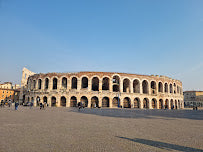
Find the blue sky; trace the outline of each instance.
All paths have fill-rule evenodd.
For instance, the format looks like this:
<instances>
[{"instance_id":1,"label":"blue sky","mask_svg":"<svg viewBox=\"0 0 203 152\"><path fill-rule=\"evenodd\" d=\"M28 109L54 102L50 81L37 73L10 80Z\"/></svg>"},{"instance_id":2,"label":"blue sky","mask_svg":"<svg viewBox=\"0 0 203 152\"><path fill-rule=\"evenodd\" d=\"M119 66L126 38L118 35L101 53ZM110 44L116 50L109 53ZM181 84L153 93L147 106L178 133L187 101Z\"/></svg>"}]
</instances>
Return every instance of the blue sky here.
<instances>
[{"instance_id":1,"label":"blue sky","mask_svg":"<svg viewBox=\"0 0 203 152\"><path fill-rule=\"evenodd\" d=\"M9 81L20 84L22 67L25 67L37 73L56 72L95 71L102 71L134 73L151 75L152 74L165 75L182 81L184 90L203 90L203 0L138 0L58 0L0 0L0 52L1 56L0 77L0 82Z\"/></svg>"}]
</instances>

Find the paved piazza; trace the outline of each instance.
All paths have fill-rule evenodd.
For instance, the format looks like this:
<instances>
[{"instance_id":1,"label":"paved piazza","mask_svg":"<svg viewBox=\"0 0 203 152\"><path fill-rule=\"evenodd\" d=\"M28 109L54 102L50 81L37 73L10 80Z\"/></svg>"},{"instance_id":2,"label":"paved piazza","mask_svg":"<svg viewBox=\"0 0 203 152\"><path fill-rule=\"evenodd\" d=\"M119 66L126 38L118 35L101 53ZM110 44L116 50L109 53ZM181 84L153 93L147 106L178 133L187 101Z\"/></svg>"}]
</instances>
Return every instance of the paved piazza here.
<instances>
[{"instance_id":1,"label":"paved piazza","mask_svg":"<svg viewBox=\"0 0 203 152\"><path fill-rule=\"evenodd\" d=\"M44 110L40 110L38 106L32 109L20 106L18 111L14 111L14 108L0 108L0 152L37 152L41 151L46 152L57 152L61 151L86 152L97 151L101 152L108 151L122 152L127 151L156 151L160 152L167 151L182 151L186 152L199 151L203 151L203 111L181 110L158 110L122 109L91 109L87 108L80 111L75 108L68 108L62 107L58 108L54 107L49 107Z\"/></svg>"}]
</instances>

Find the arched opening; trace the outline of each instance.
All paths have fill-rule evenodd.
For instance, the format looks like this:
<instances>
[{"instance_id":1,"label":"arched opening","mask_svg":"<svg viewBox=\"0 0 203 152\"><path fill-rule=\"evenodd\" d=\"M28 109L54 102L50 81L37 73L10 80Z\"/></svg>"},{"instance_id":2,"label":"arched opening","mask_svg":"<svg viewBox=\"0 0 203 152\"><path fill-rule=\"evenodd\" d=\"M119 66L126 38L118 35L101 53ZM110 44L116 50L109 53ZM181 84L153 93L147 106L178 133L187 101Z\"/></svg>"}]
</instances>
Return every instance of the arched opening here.
<instances>
[{"instance_id":1,"label":"arched opening","mask_svg":"<svg viewBox=\"0 0 203 152\"><path fill-rule=\"evenodd\" d=\"M66 107L66 99L63 95L61 98L61 105L62 107Z\"/></svg>"},{"instance_id":2,"label":"arched opening","mask_svg":"<svg viewBox=\"0 0 203 152\"><path fill-rule=\"evenodd\" d=\"M76 107L77 105L77 98L74 96L72 96L70 100L70 107Z\"/></svg>"},{"instance_id":3,"label":"arched opening","mask_svg":"<svg viewBox=\"0 0 203 152\"><path fill-rule=\"evenodd\" d=\"M163 92L163 86L162 82L159 82L158 85L158 90L159 92Z\"/></svg>"},{"instance_id":4,"label":"arched opening","mask_svg":"<svg viewBox=\"0 0 203 152\"><path fill-rule=\"evenodd\" d=\"M139 98L135 98L134 101L134 108L140 108L140 99Z\"/></svg>"},{"instance_id":5,"label":"arched opening","mask_svg":"<svg viewBox=\"0 0 203 152\"><path fill-rule=\"evenodd\" d=\"M114 97L112 103L113 108L114 107L118 107L118 102L120 106L120 98L116 97Z\"/></svg>"},{"instance_id":6,"label":"arched opening","mask_svg":"<svg viewBox=\"0 0 203 152\"><path fill-rule=\"evenodd\" d=\"M81 88L88 88L88 78L87 77L83 77L82 80Z\"/></svg>"},{"instance_id":7,"label":"arched opening","mask_svg":"<svg viewBox=\"0 0 203 152\"><path fill-rule=\"evenodd\" d=\"M95 91L99 91L99 79L96 77L95 76L92 80L92 90Z\"/></svg>"},{"instance_id":8,"label":"arched opening","mask_svg":"<svg viewBox=\"0 0 203 152\"><path fill-rule=\"evenodd\" d=\"M131 101L129 97L125 97L123 101L123 107L126 108L131 108Z\"/></svg>"},{"instance_id":9,"label":"arched opening","mask_svg":"<svg viewBox=\"0 0 203 152\"><path fill-rule=\"evenodd\" d=\"M36 87L36 80L33 80L33 89L37 88Z\"/></svg>"},{"instance_id":10,"label":"arched opening","mask_svg":"<svg viewBox=\"0 0 203 152\"><path fill-rule=\"evenodd\" d=\"M157 101L154 97L152 100L152 107L153 109L157 109Z\"/></svg>"},{"instance_id":11,"label":"arched opening","mask_svg":"<svg viewBox=\"0 0 203 152\"><path fill-rule=\"evenodd\" d=\"M36 101L36 105L39 106L40 104L40 98L41 97L37 96Z\"/></svg>"},{"instance_id":12,"label":"arched opening","mask_svg":"<svg viewBox=\"0 0 203 152\"><path fill-rule=\"evenodd\" d=\"M173 87L171 83L170 86L170 93L173 93Z\"/></svg>"},{"instance_id":13,"label":"arched opening","mask_svg":"<svg viewBox=\"0 0 203 152\"><path fill-rule=\"evenodd\" d=\"M169 100L167 98L165 101L165 109L169 109Z\"/></svg>"},{"instance_id":14,"label":"arched opening","mask_svg":"<svg viewBox=\"0 0 203 152\"><path fill-rule=\"evenodd\" d=\"M91 98L91 107L96 107L94 108L99 107L99 101L97 97L95 96Z\"/></svg>"},{"instance_id":15,"label":"arched opening","mask_svg":"<svg viewBox=\"0 0 203 152\"><path fill-rule=\"evenodd\" d=\"M74 77L72 79L71 85L71 89L77 89L77 79L78 78Z\"/></svg>"},{"instance_id":16,"label":"arched opening","mask_svg":"<svg viewBox=\"0 0 203 152\"><path fill-rule=\"evenodd\" d=\"M148 94L149 93L148 90L148 83L145 79L142 83L143 94Z\"/></svg>"},{"instance_id":17,"label":"arched opening","mask_svg":"<svg viewBox=\"0 0 203 152\"><path fill-rule=\"evenodd\" d=\"M120 80L119 76L114 76L113 79L113 92L120 92Z\"/></svg>"},{"instance_id":18,"label":"arched opening","mask_svg":"<svg viewBox=\"0 0 203 152\"><path fill-rule=\"evenodd\" d=\"M151 94L156 94L156 82L155 81L151 81Z\"/></svg>"},{"instance_id":19,"label":"arched opening","mask_svg":"<svg viewBox=\"0 0 203 152\"><path fill-rule=\"evenodd\" d=\"M164 108L163 105L163 100L161 98L159 101L159 109L163 109Z\"/></svg>"},{"instance_id":20,"label":"arched opening","mask_svg":"<svg viewBox=\"0 0 203 152\"><path fill-rule=\"evenodd\" d=\"M88 98L86 96L82 96L80 102L81 100L82 106L87 107L88 107Z\"/></svg>"},{"instance_id":21,"label":"arched opening","mask_svg":"<svg viewBox=\"0 0 203 152\"><path fill-rule=\"evenodd\" d=\"M175 100L175 109L179 108L177 106L177 100Z\"/></svg>"},{"instance_id":22,"label":"arched opening","mask_svg":"<svg viewBox=\"0 0 203 152\"><path fill-rule=\"evenodd\" d=\"M180 107L180 100L178 100L178 110Z\"/></svg>"},{"instance_id":23,"label":"arched opening","mask_svg":"<svg viewBox=\"0 0 203 152\"><path fill-rule=\"evenodd\" d=\"M174 82L174 94L176 94L176 84Z\"/></svg>"},{"instance_id":24,"label":"arched opening","mask_svg":"<svg viewBox=\"0 0 203 152\"><path fill-rule=\"evenodd\" d=\"M53 88L54 90L57 89L57 78L54 78L53 81Z\"/></svg>"},{"instance_id":25,"label":"arched opening","mask_svg":"<svg viewBox=\"0 0 203 152\"><path fill-rule=\"evenodd\" d=\"M130 80L126 78L126 79L123 80L123 92L131 93L130 92Z\"/></svg>"},{"instance_id":26,"label":"arched opening","mask_svg":"<svg viewBox=\"0 0 203 152\"><path fill-rule=\"evenodd\" d=\"M49 79L47 77L45 80L45 89L48 89L49 83Z\"/></svg>"},{"instance_id":27,"label":"arched opening","mask_svg":"<svg viewBox=\"0 0 203 152\"><path fill-rule=\"evenodd\" d=\"M102 81L102 90L109 90L109 78L108 77L104 77Z\"/></svg>"},{"instance_id":28,"label":"arched opening","mask_svg":"<svg viewBox=\"0 0 203 152\"><path fill-rule=\"evenodd\" d=\"M42 89L41 88L42 83L41 85L42 81L41 79L40 79L38 79L38 89Z\"/></svg>"},{"instance_id":29,"label":"arched opening","mask_svg":"<svg viewBox=\"0 0 203 152\"><path fill-rule=\"evenodd\" d=\"M143 108L149 109L149 99L145 98L143 100Z\"/></svg>"},{"instance_id":30,"label":"arched opening","mask_svg":"<svg viewBox=\"0 0 203 152\"><path fill-rule=\"evenodd\" d=\"M43 103L47 104L47 97L45 95L43 98Z\"/></svg>"},{"instance_id":31,"label":"arched opening","mask_svg":"<svg viewBox=\"0 0 203 152\"><path fill-rule=\"evenodd\" d=\"M177 94L179 94L179 86L177 84Z\"/></svg>"},{"instance_id":32,"label":"arched opening","mask_svg":"<svg viewBox=\"0 0 203 152\"><path fill-rule=\"evenodd\" d=\"M51 99L51 107L56 107L56 97L53 96Z\"/></svg>"},{"instance_id":33,"label":"arched opening","mask_svg":"<svg viewBox=\"0 0 203 152\"><path fill-rule=\"evenodd\" d=\"M109 98L107 97L103 97L102 102L102 107L109 107Z\"/></svg>"},{"instance_id":34,"label":"arched opening","mask_svg":"<svg viewBox=\"0 0 203 152\"><path fill-rule=\"evenodd\" d=\"M172 98L170 102L171 106L171 109L174 109L174 105L173 100Z\"/></svg>"},{"instance_id":35,"label":"arched opening","mask_svg":"<svg viewBox=\"0 0 203 152\"><path fill-rule=\"evenodd\" d=\"M165 89L165 93L168 93L168 84L166 82L164 86L166 87L164 87Z\"/></svg>"},{"instance_id":36,"label":"arched opening","mask_svg":"<svg viewBox=\"0 0 203 152\"><path fill-rule=\"evenodd\" d=\"M68 78L64 77L62 79L62 88L67 89L67 79Z\"/></svg>"},{"instance_id":37,"label":"arched opening","mask_svg":"<svg viewBox=\"0 0 203 152\"><path fill-rule=\"evenodd\" d=\"M133 92L136 93L140 93L140 84L139 79L138 81L137 79L133 81Z\"/></svg>"}]
</instances>

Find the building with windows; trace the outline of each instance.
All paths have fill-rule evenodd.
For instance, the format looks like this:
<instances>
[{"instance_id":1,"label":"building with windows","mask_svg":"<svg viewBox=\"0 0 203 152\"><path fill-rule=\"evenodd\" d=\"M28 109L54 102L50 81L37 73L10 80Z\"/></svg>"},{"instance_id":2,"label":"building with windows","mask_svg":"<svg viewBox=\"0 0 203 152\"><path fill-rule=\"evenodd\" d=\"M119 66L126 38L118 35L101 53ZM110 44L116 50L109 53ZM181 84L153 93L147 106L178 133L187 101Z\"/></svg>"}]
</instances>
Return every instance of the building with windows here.
<instances>
[{"instance_id":1,"label":"building with windows","mask_svg":"<svg viewBox=\"0 0 203 152\"><path fill-rule=\"evenodd\" d=\"M15 102L19 100L19 96L20 90L18 89L14 89L0 88L0 102L4 102L5 103L10 101L11 102Z\"/></svg>"},{"instance_id":2,"label":"building with windows","mask_svg":"<svg viewBox=\"0 0 203 152\"><path fill-rule=\"evenodd\" d=\"M184 94L184 101L185 107L194 107L192 106L199 107L203 107L203 91L186 91L182 94Z\"/></svg>"},{"instance_id":3,"label":"building with windows","mask_svg":"<svg viewBox=\"0 0 203 152\"><path fill-rule=\"evenodd\" d=\"M93 106L96 107L101 107L116 108L120 107L124 108L157 109L165 109L163 108L171 109L172 107L176 109L184 108L182 81L172 79L165 76L151 75L143 75L123 73L105 72L89 72L67 73L47 73L33 74L25 79L26 72L30 73L32 72L24 68L21 84L24 88L23 92L21 92L22 96L22 103L33 102L36 107L40 102L47 103L51 107L76 107L78 102L82 102L84 106L89 107Z\"/></svg>"}]
</instances>

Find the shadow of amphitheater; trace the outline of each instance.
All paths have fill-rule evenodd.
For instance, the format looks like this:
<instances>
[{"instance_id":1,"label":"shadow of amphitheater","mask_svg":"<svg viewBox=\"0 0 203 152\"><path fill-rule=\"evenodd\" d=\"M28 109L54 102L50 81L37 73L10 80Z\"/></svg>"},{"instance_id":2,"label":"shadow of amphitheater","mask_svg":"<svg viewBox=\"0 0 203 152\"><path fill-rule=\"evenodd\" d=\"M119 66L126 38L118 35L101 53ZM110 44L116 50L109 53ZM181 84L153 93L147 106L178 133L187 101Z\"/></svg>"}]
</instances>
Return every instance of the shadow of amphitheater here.
<instances>
[{"instance_id":1,"label":"shadow of amphitheater","mask_svg":"<svg viewBox=\"0 0 203 152\"><path fill-rule=\"evenodd\" d=\"M87 114L92 114L102 116L112 117L129 118L138 118L157 119L168 119L166 120L173 118L181 118L197 120L203 120L203 110L196 111L188 110L167 110L149 109L144 110L136 109L108 109L103 108L99 109L95 108L86 108L78 110L77 108L73 108L69 111L76 112Z\"/></svg>"},{"instance_id":2,"label":"shadow of amphitheater","mask_svg":"<svg viewBox=\"0 0 203 152\"><path fill-rule=\"evenodd\" d=\"M185 152L203 152L203 150L202 149L198 149L184 146L177 145L175 144L171 144L158 141L148 140L147 139L135 138L133 139L124 137L116 136L118 138L131 141L138 143L140 143L146 145L152 146L158 148L171 151L171 150L175 150Z\"/></svg>"}]
</instances>

